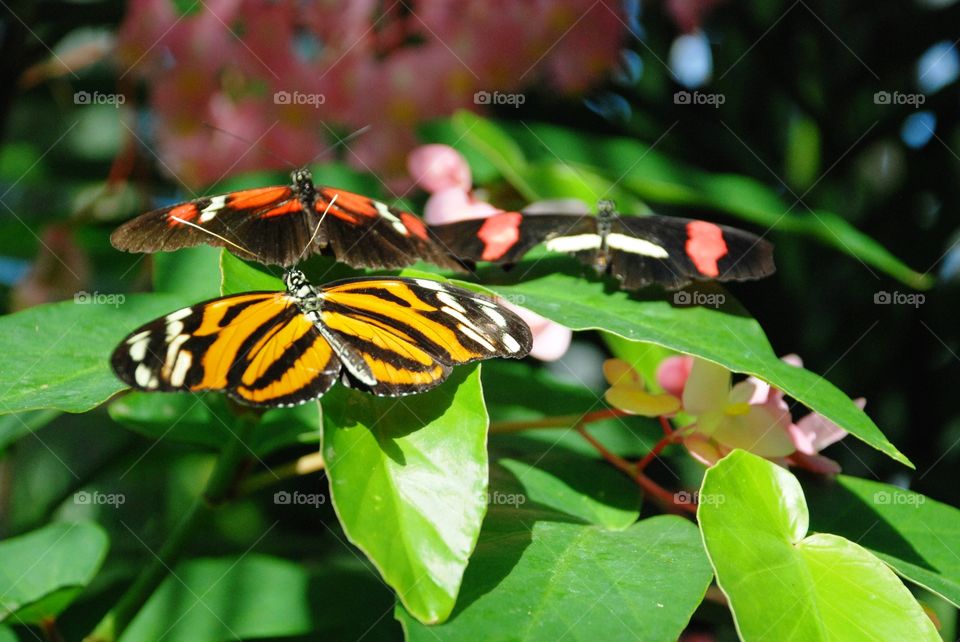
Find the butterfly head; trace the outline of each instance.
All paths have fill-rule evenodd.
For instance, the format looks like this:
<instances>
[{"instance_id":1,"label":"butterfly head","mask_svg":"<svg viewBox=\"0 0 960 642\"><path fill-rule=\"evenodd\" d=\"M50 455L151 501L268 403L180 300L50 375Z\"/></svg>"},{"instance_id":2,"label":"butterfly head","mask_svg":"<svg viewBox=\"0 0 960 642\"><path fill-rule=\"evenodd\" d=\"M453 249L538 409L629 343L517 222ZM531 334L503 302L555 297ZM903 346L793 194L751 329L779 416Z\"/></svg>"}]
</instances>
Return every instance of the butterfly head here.
<instances>
[{"instance_id":1,"label":"butterfly head","mask_svg":"<svg viewBox=\"0 0 960 642\"><path fill-rule=\"evenodd\" d=\"M611 219L616 213L616 207L614 201L607 199L603 199L598 202L598 217L605 219Z\"/></svg>"},{"instance_id":2,"label":"butterfly head","mask_svg":"<svg viewBox=\"0 0 960 642\"><path fill-rule=\"evenodd\" d=\"M293 183L293 188L300 194L312 193L314 190L314 186L311 172L307 167L303 167L293 170L291 173L291 179Z\"/></svg>"},{"instance_id":3,"label":"butterfly head","mask_svg":"<svg viewBox=\"0 0 960 642\"><path fill-rule=\"evenodd\" d=\"M303 299L308 297L313 294L313 289L302 271L294 269L290 269L284 275L284 283L289 294L299 299Z\"/></svg>"}]
</instances>

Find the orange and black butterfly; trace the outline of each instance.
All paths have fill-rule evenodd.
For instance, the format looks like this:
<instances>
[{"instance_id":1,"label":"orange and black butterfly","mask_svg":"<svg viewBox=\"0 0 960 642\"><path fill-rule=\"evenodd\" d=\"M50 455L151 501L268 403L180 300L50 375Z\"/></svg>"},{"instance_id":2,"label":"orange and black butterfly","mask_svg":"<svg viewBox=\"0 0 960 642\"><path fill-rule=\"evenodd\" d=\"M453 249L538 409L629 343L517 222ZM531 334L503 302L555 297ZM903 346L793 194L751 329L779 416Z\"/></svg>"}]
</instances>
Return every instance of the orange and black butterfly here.
<instances>
[{"instance_id":1,"label":"orange and black butterfly","mask_svg":"<svg viewBox=\"0 0 960 642\"><path fill-rule=\"evenodd\" d=\"M344 384L379 396L397 396L427 391L446 379L454 365L495 357L522 358L530 352L532 341L530 329L516 314L476 293L432 280L396 277L352 278L314 288L300 271L290 269L284 277L286 291L252 292L218 298L172 312L133 331L115 350L110 361L117 376L132 387L149 391L223 391L242 403L261 407L294 406L322 396L339 378Z\"/></svg>"},{"instance_id":2,"label":"orange and black butterfly","mask_svg":"<svg viewBox=\"0 0 960 642\"><path fill-rule=\"evenodd\" d=\"M634 290L656 283L671 289L682 287L694 280L738 281L762 278L775 272L772 244L750 232L705 221L665 216L618 216L611 201L600 201L598 215L504 212L484 219L472 219L431 227L430 232L442 246L468 266L476 261L487 261L509 265L515 263L536 245L543 243L548 251L572 254L601 274L609 273L619 280L623 289Z\"/></svg>"},{"instance_id":3,"label":"orange and black butterfly","mask_svg":"<svg viewBox=\"0 0 960 642\"><path fill-rule=\"evenodd\" d=\"M242 252L242 258L290 267L304 256L314 253L327 254L355 268L395 268L408 266L420 260L455 270L458 265L429 235L419 217L362 195L314 184L309 169L292 171L292 185L255 188L206 197L148 212L120 226L110 235L114 248L132 252L170 251L203 243Z\"/></svg>"}]
</instances>

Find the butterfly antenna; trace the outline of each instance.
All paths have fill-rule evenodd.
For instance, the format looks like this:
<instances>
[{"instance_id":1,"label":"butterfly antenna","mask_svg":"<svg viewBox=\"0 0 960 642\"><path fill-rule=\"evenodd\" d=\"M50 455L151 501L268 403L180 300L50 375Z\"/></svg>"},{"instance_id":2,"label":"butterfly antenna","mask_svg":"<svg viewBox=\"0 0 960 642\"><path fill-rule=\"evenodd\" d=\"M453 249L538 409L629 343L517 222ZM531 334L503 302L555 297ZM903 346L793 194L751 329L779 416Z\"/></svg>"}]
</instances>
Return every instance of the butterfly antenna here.
<instances>
[{"instance_id":1,"label":"butterfly antenna","mask_svg":"<svg viewBox=\"0 0 960 642\"><path fill-rule=\"evenodd\" d=\"M245 143L252 149L257 144L244 137L213 124L206 121L201 122L205 127ZM264 149L264 152L269 156L291 168L297 168L296 164L276 154L268 149Z\"/></svg>"},{"instance_id":2,"label":"butterfly antenna","mask_svg":"<svg viewBox=\"0 0 960 642\"><path fill-rule=\"evenodd\" d=\"M317 161L320 157L341 145L344 145L351 140L367 132L371 127L371 125L367 125L362 127L342 138L338 137L337 141L323 150L307 163L307 166Z\"/></svg>"},{"instance_id":3,"label":"butterfly antenna","mask_svg":"<svg viewBox=\"0 0 960 642\"><path fill-rule=\"evenodd\" d=\"M338 195L334 194L330 200L315 228L311 237L296 260L298 264L312 245L321 228L323 222L325 218L337 199Z\"/></svg>"},{"instance_id":4,"label":"butterfly antenna","mask_svg":"<svg viewBox=\"0 0 960 642\"><path fill-rule=\"evenodd\" d=\"M253 252L230 240L222 236L182 218L175 216L170 216L170 219L174 220L180 223L191 227L217 238L244 253L256 259L257 255Z\"/></svg>"}]
</instances>

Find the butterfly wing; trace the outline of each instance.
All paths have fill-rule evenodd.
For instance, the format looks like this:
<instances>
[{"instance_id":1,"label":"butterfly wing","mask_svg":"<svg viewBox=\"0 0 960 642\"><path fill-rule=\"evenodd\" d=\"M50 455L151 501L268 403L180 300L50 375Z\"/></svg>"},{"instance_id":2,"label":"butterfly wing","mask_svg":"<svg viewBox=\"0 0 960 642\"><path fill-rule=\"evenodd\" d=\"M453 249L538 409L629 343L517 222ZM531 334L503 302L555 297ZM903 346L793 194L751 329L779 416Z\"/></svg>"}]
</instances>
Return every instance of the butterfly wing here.
<instances>
[{"instance_id":1,"label":"butterfly wing","mask_svg":"<svg viewBox=\"0 0 960 642\"><path fill-rule=\"evenodd\" d=\"M445 379L454 365L495 357L523 358L532 347L532 335L526 323L510 310L476 293L457 287L429 280L395 277L370 279L350 279L334 283L321 290L322 305L321 314L325 334L339 351L349 385L377 395L394 396L416 393L435 387Z\"/></svg>"},{"instance_id":2,"label":"butterfly wing","mask_svg":"<svg viewBox=\"0 0 960 642\"><path fill-rule=\"evenodd\" d=\"M759 279L775 272L772 244L749 232L708 222L664 216L629 217L615 217L607 242L611 252L610 270L621 282L624 289L637 289L655 282L672 289L679 288L695 280L709 280L724 281Z\"/></svg>"},{"instance_id":3,"label":"butterfly wing","mask_svg":"<svg viewBox=\"0 0 960 642\"><path fill-rule=\"evenodd\" d=\"M411 213L390 207L383 203L361 195L328 187L318 187L314 209L317 215L327 214L324 219L325 245L317 248L354 267L371 268L392 268L405 267L422 260L449 269L461 268L429 235L421 219Z\"/></svg>"},{"instance_id":4,"label":"butterfly wing","mask_svg":"<svg viewBox=\"0 0 960 642\"><path fill-rule=\"evenodd\" d=\"M288 186L276 186L237 191L227 194L197 199L146 213L118 227L111 235L111 242L116 249L133 252L151 252L168 251L204 244L227 248L245 258L255 259L263 263L289 266L296 262L313 235L317 219L305 210L295 190ZM327 242L321 232L314 241L322 246Z\"/></svg>"},{"instance_id":5,"label":"butterfly wing","mask_svg":"<svg viewBox=\"0 0 960 642\"><path fill-rule=\"evenodd\" d=\"M319 397L334 383L341 369L339 360L328 342L300 310L293 299L283 292L256 292L215 299L179 310L146 324L129 335L114 351L111 362L117 376L132 387L152 391L224 391L234 398L249 405L269 407L299 404Z\"/></svg>"},{"instance_id":6,"label":"butterfly wing","mask_svg":"<svg viewBox=\"0 0 960 642\"><path fill-rule=\"evenodd\" d=\"M531 249L538 244L563 238L573 238L588 242L586 235L596 239L596 220L590 216L566 214L522 214L518 212L505 212L487 218L466 220L431 227L430 230L441 246L458 259L471 262L482 261L511 264L517 262Z\"/></svg>"}]
</instances>

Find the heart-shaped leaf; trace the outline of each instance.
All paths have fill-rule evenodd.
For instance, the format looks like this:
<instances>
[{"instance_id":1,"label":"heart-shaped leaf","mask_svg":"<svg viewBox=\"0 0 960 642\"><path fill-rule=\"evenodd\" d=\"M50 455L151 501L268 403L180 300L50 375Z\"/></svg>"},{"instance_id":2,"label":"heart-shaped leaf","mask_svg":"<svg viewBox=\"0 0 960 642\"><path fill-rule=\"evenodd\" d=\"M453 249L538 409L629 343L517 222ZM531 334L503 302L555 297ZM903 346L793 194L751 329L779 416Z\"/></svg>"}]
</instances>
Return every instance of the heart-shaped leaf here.
<instances>
[{"instance_id":1,"label":"heart-shaped leaf","mask_svg":"<svg viewBox=\"0 0 960 642\"><path fill-rule=\"evenodd\" d=\"M380 398L338 386L324 397L323 455L326 461L333 503L348 538L370 558L410 611L423 622L443 621L453 608L466 564L476 542L486 507L487 469L486 432L488 422L481 391L478 365L456 368L448 381L432 391L410 397Z\"/></svg>"},{"instance_id":2,"label":"heart-shaped leaf","mask_svg":"<svg viewBox=\"0 0 960 642\"><path fill-rule=\"evenodd\" d=\"M741 639L815 642L819 640L940 640L932 623L906 587L885 563L857 544L839 536L821 533L808 535L808 512L804 496L796 477L774 463L737 449L707 471L699 495L698 516L706 548L720 587L727 596Z\"/></svg>"}]
</instances>

